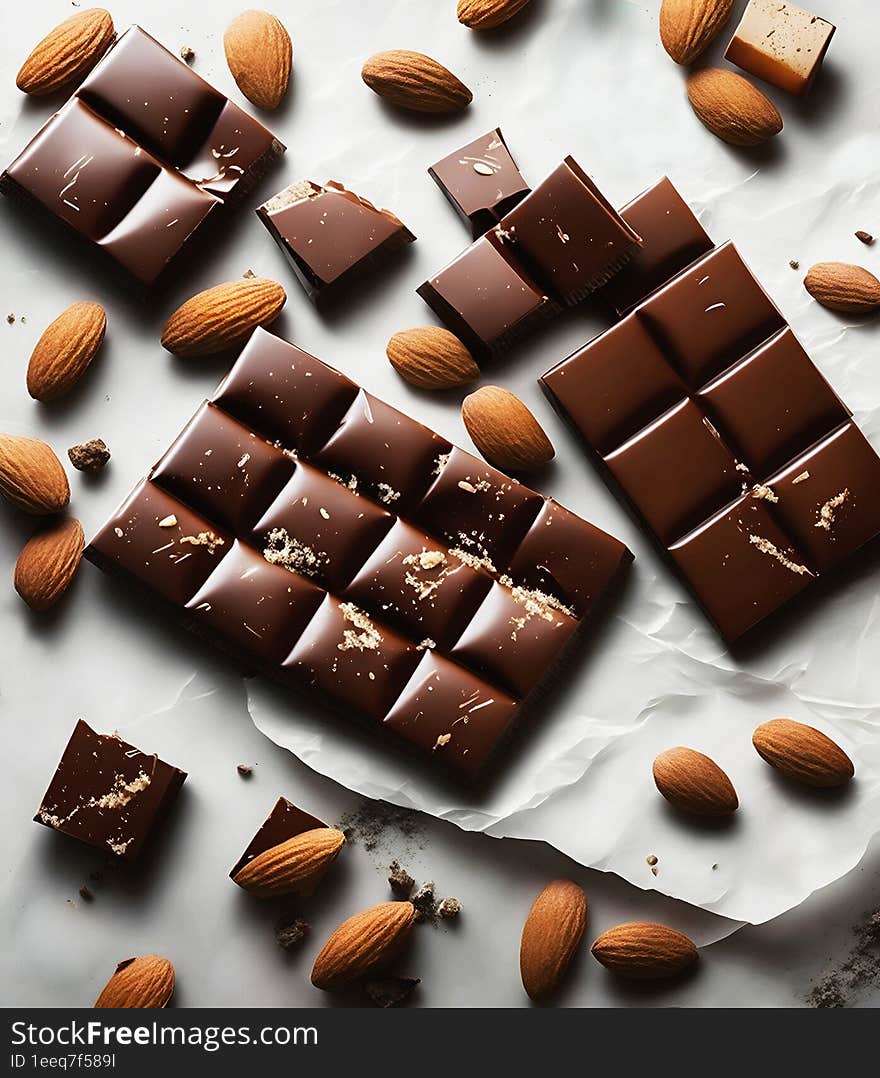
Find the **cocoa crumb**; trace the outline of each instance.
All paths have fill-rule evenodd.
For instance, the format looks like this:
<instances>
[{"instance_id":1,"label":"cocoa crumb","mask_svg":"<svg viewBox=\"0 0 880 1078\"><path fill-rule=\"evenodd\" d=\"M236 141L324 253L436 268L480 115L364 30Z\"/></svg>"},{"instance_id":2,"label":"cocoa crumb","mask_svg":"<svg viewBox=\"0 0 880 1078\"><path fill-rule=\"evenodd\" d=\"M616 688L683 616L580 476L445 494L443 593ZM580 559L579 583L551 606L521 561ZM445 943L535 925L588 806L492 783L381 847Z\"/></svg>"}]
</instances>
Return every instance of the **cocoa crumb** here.
<instances>
[{"instance_id":1,"label":"cocoa crumb","mask_svg":"<svg viewBox=\"0 0 880 1078\"><path fill-rule=\"evenodd\" d=\"M9 313L6 317L7 323L11 325L15 323L16 317L14 313Z\"/></svg>"},{"instance_id":2,"label":"cocoa crumb","mask_svg":"<svg viewBox=\"0 0 880 1078\"><path fill-rule=\"evenodd\" d=\"M424 825L420 813L383 802L364 801L359 808L343 816L338 825L352 846L360 842L367 851L381 851L383 855L380 864L387 865L386 855L390 855L399 859L413 854L416 850L425 848Z\"/></svg>"},{"instance_id":3,"label":"cocoa crumb","mask_svg":"<svg viewBox=\"0 0 880 1078\"><path fill-rule=\"evenodd\" d=\"M397 860L394 860L389 867L389 871L388 882L392 891L398 898L408 899L415 885L415 879L401 866Z\"/></svg>"},{"instance_id":4,"label":"cocoa crumb","mask_svg":"<svg viewBox=\"0 0 880 1078\"><path fill-rule=\"evenodd\" d=\"M866 245L871 246L874 242L874 236L869 232L862 230L857 230L855 233L856 238Z\"/></svg>"},{"instance_id":5,"label":"cocoa crumb","mask_svg":"<svg viewBox=\"0 0 880 1078\"><path fill-rule=\"evenodd\" d=\"M798 260L793 259L789 261L790 267L794 270L798 270L800 265Z\"/></svg>"},{"instance_id":6,"label":"cocoa crumb","mask_svg":"<svg viewBox=\"0 0 880 1078\"><path fill-rule=\"evenodd\" d=\"M451 897L446 897L438 905L436 911L437 915L442 919L452 919L457 918L462 909L461 903L457 898Z\"/></svg>"},{"instance_id":7,"label":"cocoa crumb","mask_svg":"<svg viewBox=\"0 0 880 1078\"><path fill-rule=\"evenodd\" d=\"M68 455L73 467L80 471L87 472L97 472L104 468L110 459L111 454L105 442L100 437L68 448Z\"/></svg>"},{"instance_id":8,"label":"cocoa crumb","mask_svg":"<svg viewBox=\"0 0 880 1078\"><path fill-rule=\"evenodd\" d=\"M81 898L85 901L90 902L94 899L94 895L91 889L86 885L84 885L79 888L79 894Z\"/></svg>"},{"instance_id":9,"label":"cocoa crumb","mask_svg":"<svg viewBox=\"0 0 880 1078\"><path fill-rule=\"evenodd\" d=\"M310 926L306 921L299 918L295 918L289 921L283 921L278 924L275 930L275 938L278 945L285 950L289 950L300 944L307 934Z\"/></svg>"},{"instance_id":10,"label":"cocoa crumb","mask_svg":"<svg viewBox=\"0 0 880 1078\"><path fill-rule=\"evenodd\" d=\"M409 997L420 982L419 978L399 976L401 977L389 977L367 981L364 987L368 997L377 1007L386 1008L399 1006Z\"/></svg>"},{"instance_id":11,"label":"cocoa crumb","mask_svg":"<svg viewBox=\"0 0 880 1078\"><path fill-rule=\"evenodd\" d=\"M256 279L256 274L252 269L248 269L242 275L244 279Z\"/></svg>"},{"instance_id":12,"label":"cocoa crumb","mask_svg":"<svg viewBox=\"0 0 880 1078\"><path fill-rule=\"evenodd\" d=\"M848 955L838 967L830 971L816 983L806 997L807 1004L817 1008L840 1008L857 1005L869 991L873 994L880 985L880 908L867 915L863 923L853 928L854 940Z\"/></svg>"},{"instance_id":13,"label":"cocoa crumb","mask_svg":"<svg viewBox=\"0 0 880 1078\"><path fill-rule=\"evenodd\" d=\"M416 921L422 921L435 918L435 885L433 881L426 881L421 886L411 898L412 903L416 911Z\"/></svg>"},{"instance_id":14,"label":"cocoa crumb","mask_svg":"<svg viewBox=\"0 0 880 1078\"><path fill-rule=\"evenodd\" d=\"M658 864L658 858L653 854L646 857L646 863L650 866L654 866Z\"/></svg>"},{"instance_id":15,"label":"cocoa crumb","mask_svg":"<svg viewBox=\"0 0 880 1078\"><path fill-rule=\"evenodd\" d=\"M195 52L189 45L185 45L180 48L179 53L180 57L187 63L192 63L195 58Z\"/></svg>"},{"instance_id":16,"label":"cocoa crumb","mask_svg":"<svg viewBox=\"0 0 880 1078\"><path fill-rule=\"evenodd\" d=\"M253 768L251 765L243 764L237 764L237 771L240 776L244 778L248 778L252 776L253 772Z\"/></svg>"}]
</instances>

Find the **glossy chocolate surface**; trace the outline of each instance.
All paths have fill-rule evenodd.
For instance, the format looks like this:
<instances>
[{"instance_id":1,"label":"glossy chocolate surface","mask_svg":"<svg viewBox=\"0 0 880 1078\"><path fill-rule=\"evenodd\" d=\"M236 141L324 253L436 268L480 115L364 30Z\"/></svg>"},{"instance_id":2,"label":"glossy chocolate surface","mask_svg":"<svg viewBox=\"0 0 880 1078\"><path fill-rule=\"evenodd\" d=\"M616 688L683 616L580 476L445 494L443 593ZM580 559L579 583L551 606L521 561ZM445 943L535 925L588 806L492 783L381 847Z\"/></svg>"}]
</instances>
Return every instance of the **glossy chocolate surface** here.
<instances>
[{"instance_id":1,"label":"glossy chocolate surface","mask_svg":"<svg viewBox=\"0 0 880 1078\"><path fill-rule=\"evenodd\" d=\"M448 200L471 229L474 238L481 236L496 224L528 194L529 190L506 144L500 129L496 128L432 165L428 171Z\"/></svg>"},{"instance_id":2,"label":"glossy chocolate surface","mask_svg":"<svg viewBox=\"0 0 880 1078\"><path fill-rule=\"evenodd\" d=\"M391 254L416 239L407 227L390 211L377 208L367 200L333 182L320 186L310 181L303 181L284 189L258 208L257 214L286 255L298 278L311 299L316 300L323 294L348 282L352 277L378 265Z\"/></svg>"},{"instance_id":3,"label":"glossy chocolate surface","mask_svg":"<svg viewBox=\"0 0 880 1078\"><path fill-rule=\"evenodd\" d=\"M725 58L746 71L786 91L799 96L807 93L821 65L835 31L835 26L814 14L784 0L750 0L725 54Z\"/></svg>"},{"instance_id":4,"label":"glossy chocolate surface","mask_svg":"<svg viewBox=\"0 0 880 1078\"><path fill-rule=\"evenodd\" d=\"M269 131L228 100L136 25L118 39L68 102L45 125L3 175L1 189L45 208L53 217L109 255L143 285L151 286L208 216L246 192L283 148Z\"/></svg>"},{"instance_id":5,"label":"glossy chocolate surface","mask_svg":"<svg viewBox=\"0 0 880 1078\"><path fill-rule=\"evenodd\" d=\"M186 778L186 773L134 747L115 735L100 735L79 719L34 820L129 862L136 859L169 808Z\"/></svg>"},{"instance_id":6,"label":"glossy chocolate surface","mask_svg":"<svg viewBox=\"0 0 880 1078\"><path fill-rule=\"evenodd\" d=\"M813 364L731 244L712 251L642 303L622 321L542 377L548 393L594 451L671 558L727 640L736 640L820 575L832 569L880 532L880 501L868 492L880 490L880 459L851 421L848 411Z\"/></svg>"},{"instance_id":7,"label":"glossy chocolate surface","mask_svg":"<svg viewBox=\"0 0 880 1078\"><path fill-rule=\"evenodd\" d=\"M296 806L284 797L279 797L271 812L228 875L233 879L244 866L260 854L300 834L314 829L325 828L327 824Z\"/></svg>"},{"instance_id":8,"label":"glossy chocolate surface","mask_svg":"<svg viewBox=\"0 0 880 1078\"><path fill-rule=\"evenodd\" d=\"M431 758L472 776L481 768L523 703L632 555L616 540L448 442L294 346L258 329L212 400L204 404L159 464L95 538L86 555L104 568L118 571L173 604L182 622L235 656L247 670L260 671L424 750Z\"/></svg>"}]
</instances>

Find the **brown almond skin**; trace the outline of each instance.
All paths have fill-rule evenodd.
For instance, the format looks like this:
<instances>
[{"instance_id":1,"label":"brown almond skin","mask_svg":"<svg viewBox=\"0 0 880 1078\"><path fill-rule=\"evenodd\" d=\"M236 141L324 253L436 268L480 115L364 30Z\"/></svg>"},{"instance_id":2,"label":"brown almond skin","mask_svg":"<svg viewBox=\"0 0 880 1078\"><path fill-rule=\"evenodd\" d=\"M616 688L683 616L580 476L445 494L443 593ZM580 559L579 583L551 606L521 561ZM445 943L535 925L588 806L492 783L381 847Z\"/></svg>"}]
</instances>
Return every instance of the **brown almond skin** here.
<instances>
[{"instance_id":1,"label":"brown almond skin","mask_svg":"<svg viewBox=\"0 0 880 1078\"><path fill-rule=\"evenodd\" d=\"M68 588L79 565L85 545L84 533L79 521L72 518L65 518L31 538L23 548L17 560L14 573L14 586L21 598L35 611L42 612L53 606Z\"/></svg>"},{"instance_id":2,"label":"brown almond skin","mask_svg":"<svg viewBox=\"0 0 880 1078\"><path fill-rule=\"evenodd\" d=\"M698 118L717 137L732 145L751 146L761 144L783 130L782 118L775 106L760 90L745 78L730 70L715 68L705 68L691 74L687 81L687 96Z\"/></svg>"},{"instance_id":3,"label":"brown almond skin","mask_svg":"<svg viewBox=\"0 0 880 1078\"><path fill-rule=\"evenodd\" d=\"M458 0L457 9L457 15L458 21L470 29L482 31L494 29L505 23L526 6L529 0Z\"/></svg>"},{"instance_id":4,"label":"brown almond skin","mask_svg":"<svg viewBox=\"0 0 880 1078\"><path fill-rule=\"evenodd\" d=\"M480 371L470 352L456 336L447 330L436 326L428 326L400 331L390 338L386 350L389 361L400 376L417 388L432 390L441 390L460 386L474 381L479 377Z\"/></svg>"},{"instance_id":5,"label":"brown almond skin","mask_svg":"<svg viewBox=\"0 0 880 1078\"><path fill-rule=\"evenodd\" d=\"M659 16L660 40L669 55L677 64L688 65L701 55L722 30L729 17L733 7L733 0L662 0Z\"/></svg>"},{"instance_id":6,"label":"brown almond skin","mask_svg":"<svg viewBox=\"0 0 880 1078\"><path fill-rule=\"evenodd\" d=\"M97 63L114 38L114 26L109 12L99 8L91 8L73 15L51 30L33 49L18 72L16 83L19 90L36 97L52 94L80 80Z\"/></svg>"},{"instance_id":7,"label":"brown almond skin","mask_svg":"<svg viewBox=\"0 0 880 1078\"><path fill-rule=\"evenodd\" d=\"M880 310L880 280L865 268L852 264L837 262L817 263L809 270L804 280L805 289L824 307L838 312L860 314L867 314Z\"/></svg>"},{"instance_id":8,"label":"brown almond skin","mask_svg":"<svg viewBox=\"0 0 880 1078\"><path fill-rule=\"evenodd\" d=\"M393 959L403 946L415 922L416 911L411 902L385 902L353 916L341 924L330 937L315 960L311 976L312 984L319 989L333 991L348 985Z\"/></svg>"},{"instance_id":9,"label":"brown almond skin","mask_svg":"<svg viewBox=\"0 0 880 1078\"><path fill-rule=\"evenodd\" d=\"M345 835L335 828L320 828L305 832L265 851L243 866L233 878L234 882L247 891L260 897L270 897L278 895L311 893L338 854L345 842Z\"/></svg>"},{"instance_id":10,"label":"brown almond skin","mask_svg":"<svg viewBox=\"0 0 880 1078\"><path fill-rule=\"evenodd\" d=\"M264 11L248 10L233 19L224 33L224 49L228 66L241 92L258 108L272 111L278 107L286 94L289 84L293 54L291 39L285 27L277 17Z\"/></svg>"},{"instance_id":11,"label":"brown almond skin","mask_svg":"<svg viewBox=\"0 0 880 1078\"><path fill-rule=\"evenodd\" d=\"M376 93L396 106L410 110L429 113L450 113L464 110L472 100L472 93L460 80L441 64L424 54L408 50L391 50L373 55L362 66L362 78L366 85Z\"/></svg>"},{"instance_id":12,"label":"brown almond skin","mask_svg":"<svg viewBox=\"0 0 880 1078\"><path fill-rule=\"evenodd\" d=\"M170 1000L174 990L175 976L173 965L165 958L155 955L127 959L119 963L114 974L107 983L94 1004L94 1008L165 1008Z\"/></svg>"},{"instance_id":13,"label":"brown almond skin","mask_svg":"<svg viewBox=\"0 0 880 1078\"><path fill-rule=\"evenodd\" d=\"M215 354L242 342L257 326L267 327L279 316L287 298L284 288L273 280L253 277L224 283L199 293L188 300L171 315L164 328L161 339L162 346L172 353L185 357L194 357Z\"/></svg>"},{"instance_id":14,"label":"brown almond skin","mask_svg":"<svg viewBox=\"0 0 880 1078\"><path fill-rule=\"evenodd\" d=\"M653 765L653 775L658 791L675 807L690 814L707 817L720 817L732 814L738 807L738 796L728 776L711 758L691 748L674 747L656 756Z\"/></svg>"},{"instance_id":15,"label":"brown almond skin","mask_svg":"<svg viewBox=\"0 0 880 1078\"><path fill-rule=\"evenodd\" d=\"M66 507L70 499L69 483L62 464L52 449L45 443L37 439L0 433L0 494L19 510L36 515L45 515L59 512Z\"/></svg>"},{"instance_id":16,"label":"brown almond skin","mask_svg":"<svg viewBox=\"0 0 880 1078\"><path fill-rule=\"evenodd\" d=\"M534 470L549 462L555 455L553 445L534 416L522 401L508 390L497 386L484 386L465 398L462 404L462 420L476 447L486 460L503 470L517 472Z\"/></svg>"},{"instance_id":17,"label":"brown almond skin","mask_svg":"<svg viewBox=\"0 0 880 1078\"><path fill-rule=\"evenodd\" d=\"M31 355L27 375L27 388L32 398L44 402L58 399L70 391L86 371L104 340L107 322L106 314L101 304L83 300L68 307L44 330Z\"/></svg>"},{"instance_id":18,"label":"brown almond skin","mask_svg":"<svg viewBox=\"0 0 880 1078\"><path fill-rule=\"evenodd\" d=\"M698 959L697 946L685 935L667 926L648 922L631 922L616 926L603 934L596 940L591 949L593 956L606 968L617 975L636 980L655 980L678 976Z\"/></svg>"},{"instance_id":19,"label":"brown almond skin","mask_svg":"<svg viewBox=\"0 0 880 1078\"><path fill-rule=\"evenodd\" d=\"M533 903L522 932L520 952L520 969L523 986L531 999L538 1002L548 999L557 991L581 942L586 925L587 899L582 889L571 880L555 880L544 888Z\"/></svg>"},{"instance_id":20,"label":"brown almond skin","mask_svg":"<svg viewBox=\"0 0 880 1078\"><path fill-rule=\"evenodd\" d=\"M815 728L789 719L781 718L769 721L756 728L752 738L755 749L766 762L790 778L813 787L828 788L842 786L853 778L855 770L852 760L834 741Z\"/></svg>"}]
</instances>

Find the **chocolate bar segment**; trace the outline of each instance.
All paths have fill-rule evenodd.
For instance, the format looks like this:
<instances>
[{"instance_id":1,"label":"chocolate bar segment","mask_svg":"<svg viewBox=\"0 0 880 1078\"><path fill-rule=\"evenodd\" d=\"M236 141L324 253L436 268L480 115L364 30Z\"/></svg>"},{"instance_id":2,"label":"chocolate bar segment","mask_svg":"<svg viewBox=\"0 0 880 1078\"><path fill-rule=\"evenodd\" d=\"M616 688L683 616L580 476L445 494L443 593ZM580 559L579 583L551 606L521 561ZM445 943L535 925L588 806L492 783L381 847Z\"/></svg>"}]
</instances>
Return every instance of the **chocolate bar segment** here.
<instances>
[{"instance_id":1,"label":"chocolate bar segment","mask_svg":"<svg viewBox=\"0 0 880 1078\"><path fill-rule=\"evenodd\" d=\"M259 855L305 832L326 827L325 823L296 806L284 797L279 797L271 812L239 859L229 873L230 878L234 878L243 867Z\"/></svg>"},{"instance_id":2,"label":"chocolate bar segment","mask_svg":"<svg viewBox=\"0 0 880 1078\"><path fill-rule=\"evenodd\" d=\"M248 672L258 671L424 751L431 759L472 777L482 767L545 674L632 556L621 543L438 436L297 348L258 329L211 401L205 403L159 464L94 539L86 556L173 604L182 623L234 656Z\"/></svg>"},{"instance_id":3,"label":"chocolate bar segment","mask_svg":"<svg viewBox=\"0 0 880 1078\"><path fill-rule=\"evenodd\" d=\"M500 129L496 128L432 165L428 171L449 201L470 228L475 239L484 234L496 224L528 194L529 190L506 144Z\"/></svg>"},{"instance_id":4,"label":"chocolate bar segment","mask_svg":"<svg viewBox=\"0 0 880 1078\"><path fill-rule=\"evenodd\" d=\"M880 531L880 502L867 491L880 488L880 459L851 421L848 411L807 356L733 246L729 243L711 252L651 296L614 327L543 376L542 384L621 488L728 641L736 640L809 585L812 580L837 566Z\"/></svg>"},{"instance_id":5,"label":"chocolate bar segment","mask_svg":"<svg viewBox=\"0 0 880 1078\"><path fill-rule=\"evenodd\" d=\"M746 71L790 93L801 96L807 93L821 65L835 31L834 25L793 4L779 0L750 0L725 54L725 58Z\"/></svg>"},{"instance_id":6,"label":"chocolate bar segment","mask_svg":"<svg viewBox=\"0 0 880 1078\"><path fill-rule=\"evenodd\" d=\"M186 778L186 773L127 743L116 735L100 735L79 719L64 751L56 772L43 798L34 820L127 861L135 861L166 813Z\"/></svg>"}]
</instances>

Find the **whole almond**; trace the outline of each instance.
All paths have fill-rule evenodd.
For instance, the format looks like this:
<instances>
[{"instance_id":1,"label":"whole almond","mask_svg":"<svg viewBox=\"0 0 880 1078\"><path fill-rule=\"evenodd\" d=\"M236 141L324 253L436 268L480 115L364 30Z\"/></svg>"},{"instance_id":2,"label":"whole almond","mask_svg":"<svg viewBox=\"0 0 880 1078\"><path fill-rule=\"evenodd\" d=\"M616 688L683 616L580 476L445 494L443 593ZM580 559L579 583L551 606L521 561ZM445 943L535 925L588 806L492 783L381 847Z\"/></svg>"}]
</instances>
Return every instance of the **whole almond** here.
<instances>
[{"instance_id":1,"label":"whole almond","mask_svg":"<svg viewBox=\"0 0 880 1078\"><path fill-rule=\"evenodd\" d=\"M754 731L752 741L757 752L769 764L787 776L808 785L816 787L835 787L843 785L853 777L855 772L852 760L835 742L817 729L789 719L780 718L763 723Z\"/></svg>"},{"instance_id":2,"label":"whole almond","mask_svg":"<svg viewBox=\"0 0 880 1078\"><path fill-rule=\"evenodd\" d=\"M278 18L264 11L248 10L235 18L227 27L223 41L228 66L241 92L258 108L269 110L277 108L286 94L290 78L293 51L290 37L285 27Z\"/></svg>"},{"instance_id":3,"label":"whole almond","mask_svg":"<svg viewBox=\"0 0 880 1078\"><path fill-rule=\"evenodd\" d=\"M402 948L415 922L416 912L412 902L391 902L379 904L350 918L338 927L325 944L315 961L311 976L312 985L320 989L333 990L346 986L367 973L389 962Z\"/></svg>"},{"instance_id":4,"label":"whole almond","mask_svg":"<svg viewBox=\"0 0 880 1078\"><path fill-rule=\"evenodd\" d=\"M345 843L345 837L341 831L331 828L318 828L300 834L263 852L244 865L233 878L234 882L247 891L260 897L297 893L307 894L313 891Z\"/></svg>"},{"instance_id":5,"label":"whole almond","mask_svg":"<svg viewBox=\"0 0 880 1078\"><path fill-rule=\"evenodd\" d=\"M156 954L127 959L119 963L114 974L107 983L94 1004L94 1008L165 1008L173 993L175 980L174 969L170 961Z\"/></svg>"},{"instance_id":6,"label":"whole almond","mask_svg":"<svg viewBox=\"0 0 880 1078\"><path fill-rule=\"evenodd\" d=\"M255 277L224 283L195 295L175 311L165 325L161 339L162 346L177 355L189 357L214 354L239 343L258 326L267 326L277 318L287 299L284 288L273 280Z\"/></svg>"},{"instance_id":7,"label":"whole almond","mask_svg":"<svg viewBox=\"0 0 880 1078\"><path fill-rule=\"evenodd\" d=\"M0 433L0 494L16 507L31 514L44 515L59 512L69 503L70 491L66 474L56 454L46 443L32 438Z\"/></svg>"},{"instance_id":8,"label":"whole almond","mask_svg":"<svg viewBox=\"0 0 880 1078\"><path fill-rule=\"evenodd\" d=\"M846 313L867 314L880 309L880 280L866 269L856 265L838 262L826 262L814 265L808 272L804 280L805 289L822 305L832 310Z\"/></svg>"},{"instance_id":9,"label":"whole almond","mask_svg":"<svg viewBox=\"0 0 880 1078\"><path fill-rule=\"evenodd\" d=\"M464 110L472 101L472 93L460 80L441 64L422 53L406 50L390 50L373 55L363 64L362 80L376 93L398 107L426 113L449 113Z\"/></svg>"},{"instance_id":10,"label":"whole almond","mask_svg":"<svg viewBox=\"0 0 880 1078\"><path fill-rule=\"evenodd\" d=\"M40 401L55 400L70 391L86 370L103 342L107 323L105 311L98 303L83 301L71 305L48 326L39 339L30 358L27 374L27 387L31 396Z\"/></svg>"},{"instance_id":11,"label":"whole almond","mask_svg":"<svg viewBox=\"0 0 880 1078\"><path fill-rule=\"evenodd\" d=\"M26 543L17 560L14 573L14 587L21 597L34 611L44 611L52 607L68 588L79 565L85 544L83 530L79 521L72 518L65 518L34 536Z\"/></svg>"},{"instance_id":12,"label":"whole almond","mask_svg":"<svg viewBox=\"0 0 880 1078\"><path fill-rule=\"evenodd\" d=\"M81 79L97 62L109 46L114 36L114 26L109 12L99 8L91 8L73 15L54 28L33 49L21 67L16 78L16 86L23 92L38 96L51 94Z\"/></svg>"},{"instance_id":13,"label":"whole almond","mask_svg":"<svg viewBox=\"0 0 880 1078\"><path fill-rule=\"evenodd\" d=\"M662 0L659 17L660 36L664 47L672 59L679 64L688 65L701 55L712 41L716 38L727 21L733 7L733 0Z\"/></svg>"},{"instance_id":14,"label":"whole almond","mask_svg":"<svg viewBox=\"0 0 880 1078\"><path fill-rule=\"evenodd\" d=\"M669 927L657 923L641 922L631 922L619 925L602 934L592 946L592 954L601 964L614 973L628 978L644 980L667 978L680 974L697 960L698 954L695 944L685 935Z\"/></svg>"},{"instance_id":15,"label":"whole almond","mask_svg":"<svg viewBox=\"0 0 880 1078\"><path fill-rule=\"evenodd\" d=\"M387 344L387 355L390 362L399 375L412 385L424 389L445 389L470 383L479 377L480 371L470 352L456 336L447 330L436 326L428 326L401 331L393 335Z\"/></svg>"},{"instance_id":16,"label":"whole almond","mask_svg":"<svg viewBox=\"0 0 880 1078\"><path fill-rule=\"evenodd\" d=\"M587 899L582 889L571 880L554 880L543 889L532 906L522 932L520 952L520 967L523 986L530 998L537 1001L551 997L561 984L569 965L581 942L586 925Z\"/></svg>"},{"instance_id":17,"label":"whole almond","mask_svg":"<svg viewBox=\"0 0 880 1078\"><path fill-rule=\"evenodd\" d=\"M496 28L506 22L519 12L530 0L458 0L457 15L459 22L471 29L478 30L487 30Z\"/></svg>"},{"instance_id":18,"label":"whole almond","mask_svg":"<svg viewBox=\"0 0 880 1078\"><path fill-rule=\"evenodd\" d=\"M710 131L725 142L741 146L753 146L765 142L783 129L783 121L778 111L771 101L748 80L732 71L716 68L705 68L690 75L687 81L688 98L697 116Z\"/></svg>"},{"instance_id":19,"label":"whole almond","mask_svg":"<svg viewBox=\"0 0 880 1078\"><path fill-rule=\"evenodd\" d=\"M653 764L653 776L658 790L669 802L682 811L695 815L712 817L729 815L738 809L738 800L736 792L726 773L709 757L695 750L684 747L676 747L667 750L657 756Z\"/></svg>"},{"instance_id":20,"label":"whole almond","mask_svg":"<svg viewBox=\"0 0 880 1078\"><path fill-rule=\"evenodd\" d=\"M462 404L462 417L466 428L478 450L491 463L505 470L514 471L534 470L553 458L554 450L552 444L531 411L512 392L497 386L485 386L466 397Z\"/></svg>"}]
</instances>

